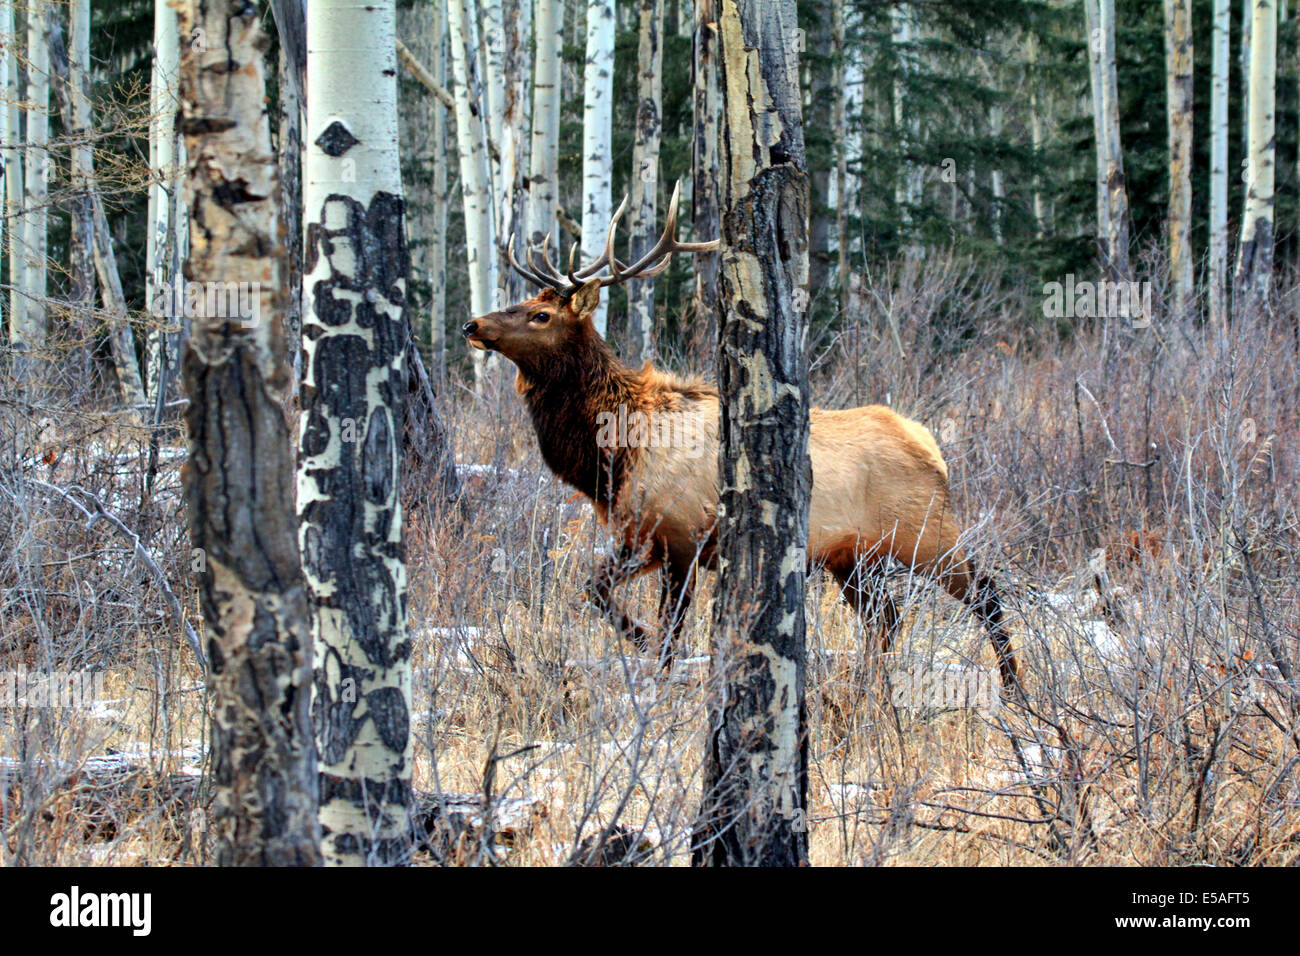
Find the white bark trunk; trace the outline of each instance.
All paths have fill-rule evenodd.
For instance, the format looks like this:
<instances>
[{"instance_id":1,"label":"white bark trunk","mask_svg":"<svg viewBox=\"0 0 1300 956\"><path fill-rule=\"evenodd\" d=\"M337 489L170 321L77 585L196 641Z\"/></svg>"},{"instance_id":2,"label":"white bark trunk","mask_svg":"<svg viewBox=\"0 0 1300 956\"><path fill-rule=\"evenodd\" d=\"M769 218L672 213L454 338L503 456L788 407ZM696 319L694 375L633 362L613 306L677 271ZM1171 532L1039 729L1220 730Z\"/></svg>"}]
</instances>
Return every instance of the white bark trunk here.
<instances>
[{"instance_id":1,"label":"white bark trunk","mask_svg":"<svg viewBox=\"0 0 1300 956\"><path fill-rule=\"evenodd\" d=\"M1211 105L1211 148L1209 238L1209 309L1211 322L1221 329L1227 321L1228 192L1228 119L1231 0L1214 0Z\"/></svg>"},{"instance_id":2,"label":"white bark trunk","mask_svg":"<svg viewBox=\"0 0 1300 956\"><path fill-rule=\"evenodd\" d=\"M428 261L430 289L430 314L433 373L439 386L444 383L447 371L446 354L447 229L449 204L447 166L445 159L449 154L446 107L440 102L433 104L432 132L433 174ZM446 32L447 16L445 3L433 3L430 72L440 86L445 87L447 82L446 57Z\"/></svg>"},{"instance_id":3,"label":"white bark trunk","mask_svg":"<svg viewBox=\"0 0 1300 956\"><path fill-rule=\"evenodd\" d=\"M638 96L634 140L629 222L629 262L635 261L653 245L656 237L656 199L661 133L661 89L663 22L663 0L640 0L638 59ZM628 349L633 362L650 360L653 356L654 279L633 280L628 287Z\"/></svg>"},{"instance_id":4,"label":"white bark trunk","mask_svg":"<svg viewBox=\"0 0 1300 956\"><path fill-rule=\"evenodd\" d=\"M1276 69L1276 9L1273 0L1253 0L1251 43L1246 199L1243 217L1236 278L1237 308L1267 304L1271 286L1274 236L1275 120L1274 114Z\"/></svg>"},{"instance_id":5,"label":"white bark trunk","mask_svg":"<svg viewBox=\"0 0 1300 956\"><path fill-rule=\"evenodd\" d=\"M30 352L43 347L47 330L46 298L48 273L48 185L52 168L52 160L47 151L49 124L49 51L46 33L46 20L50 13L46 0L27 0L27 118L24 209L24 251L26 260L23 304L20 321L15 324L16 336L11 332L11 341Z\"/></svg>"},{"instance_id":6,"label":"white bark trunk","mask_svg":"<svg viewBox=\"0 0 1300 956\"><path fill-rule=\"evenodd\" d=\"M553 230L559 201L557 189L561 80L561 54L564 32L564 0L535 0L534 11L536 47L534 71L532 128L529 174L530 198L527 225L527 241L538 245Z\"/></svg>"},{"instance_id":7,"label":"white bark trunk","mask_svg":"<svg viewBox=\"0 0 1300 956\"><path fill-rule=\"evenodd\" d=\"M1194 291L1194 274L1191 241L1193 95L1192 0L1165 0L1167 83L1167 106L1169 149L1169 181L1168 238L1170 278L1173 291L1173 316L1178 322L1186 319L1193 303Z\"/></svg>"},{"instance_id":8,"label":"white bark trunk","mask_svg":"<svg viewBox=\"0 0 1300 956\"><path fill-rule=\"evenodd\" d=\"M1107 252L1109 267L1113 275L1122 281L1127 281L1131 276L1129 261L1129 214L1120 130L1116 65L1114 0L1100 0L1100 26L1102 43L1101 76L1103 112L1106 125L1108 210Z\"/></svg>"},{"instance_id":9,"label":"white bark trunk","mask_svg":"<svg viewBox=\"0 0 1300 956\"><path fill-rule=\"evenodd\" d=\"M409 860L411 748L409 717L411 678L401 497L403 408L407 389L405 320L407 271L396 103L395 13L393 0L311 0L307 21L307 118L303 194L307 240L305 256L302 406L298 492L303 564L314 607L315 681L323 857L330 864L400 864Z\"/></svg>"},{"instance_id":10,"label":"white bark trunk","mask_svg":"<svg viewBox=\"0 0 1300 956\"><path fill-rule=\"evenodd\" d=\"M591 0L587 9L586 60L584 83L582 257L584 262L593 262L602 254L611 217L612 167L612 111L615 25L613 0ZM603 296L592 320L602 338L607 334L607 300Z\"/></svg>"},{"instance_id":11,"label":"white bark trunk","mask_svg":"<svg viewBox=\"0 0 1300 956\"><path fill-rule=\"evenodd\" d=\"M147 302L156 304L175 301L168 293L174 280L172 267L175 239L187 225L181 221L173 222L173 213L181 208L174 203L179 172L175 146L175 120L178 107L179 25L176 10L165 0L156 0L154 11L154 53L151 82L150 162L149 219L146 259ZM163 312L154 309L148 339L146 380L150 398L157 401L159 388L175 371L175 340L169 329L178 312L170 308Z\"/></svg>"},{"instance_id":12,"label":"white bark trunk","mask_svg":"<svg viewBox=\"0 0 1300 956\"><path fill-rule=\"evenodd\" d=\"M481 115L472 97L471 62L467 56L467 13L465 0L448 0L448 33L456 110L456 123L466 235L466 245L472 316L483 315L498 308L493 292L497 287L493 236L491 186ZM482 351L471 349L476 389L482 391L486 384L487 364Z\"/></svg>"},{"instance_id":13,"label":"white bark trunk","mask_svg":"<svg viewBox=\"0 0 1300 956\"><path fill-rule=\"evenodd\" d=\"M1100 248L1105 246L1110 222L1109 203L1109 191L1107 187L1106 170L1107 157L1109 153L1107 143L1107 126L1105 118L1102 72L1102 56L1104 48L1100 25L1099 0L1084 0L1084 4L1088 35L1089 76L1095 149L1096 223L1096 237Z\"/></svg>"},{"instance_id":14,"label":"white bark trunk","mask_svg":"<svg viewBox=\"0 0 1300 956\"><path fill-rule=\"evenodd\" d=\"M894 84L893 95L894 124L902 155L895 190L895 202L904 232L903 245L908 255L917 255L920 248L913 233L914 215L923 195L923 168L913 160L911 155L918 147L919 130L915 110L910 110L904 99L907 94L907 86L912 70L915 13L909 4L901 3L891 9L891 40L898 63L898 73L901 79Z\"/></svg>"},{"instance_id":15,"label":"white bark trunk","mask_svg":"<svg viewBox=\"0 0 1300 956\"><path fill-rule=\"evenodd\" d=\"M23 181L23 157L19 149L6 148L3 153L4 189L3 233L6 243L1 245L8 253L10 289L6 304L11 343L16 344L22 340L16 326L23 311L22 291L25 286L25 263L22 245L24 230L17 216L22 203ZM4 36L3 61L4 102L0 106L5 131L3 141L6 147L20 142L20 124L19 105L20 99L18 53L21 45L15 31L13 2L5 2L0 8L0 30Z\"/></svg>"}]
</instances>

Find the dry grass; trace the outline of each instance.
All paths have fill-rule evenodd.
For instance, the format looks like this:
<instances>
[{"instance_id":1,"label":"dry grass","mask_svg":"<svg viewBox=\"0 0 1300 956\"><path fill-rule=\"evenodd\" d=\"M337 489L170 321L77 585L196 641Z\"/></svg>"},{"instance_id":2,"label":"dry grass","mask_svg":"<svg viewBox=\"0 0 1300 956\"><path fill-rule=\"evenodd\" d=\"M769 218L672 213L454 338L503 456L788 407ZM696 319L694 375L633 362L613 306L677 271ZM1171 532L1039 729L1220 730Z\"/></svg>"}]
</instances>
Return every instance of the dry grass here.
<instances>
[{"instance_id":1,"label":"dry grass","mask_svg":"<svg viewBox=\"0 0 1300 956\"><path fill-rule=\"evenodd\" d=\"M820 405L843 406L885 399L940 435L973 552L1001 578L1029 693L995 710L929 704L899 692L908 672L993 666L988 645L960 606L902 574L890 581L907 619L899 645L883 657L825 579L811 581L809 597L810 836L814 864L1288 864L1300 860L1300 700L1280 672L1296 668L1300 585L1296 541L1300 379L1290 317L1239 319L1225 340L1194 327L1132 330L1112 321L1064 343L1024 319L1042 303L958 262L936 257L870 283L841 329L815 343L813 391ZM710 582L704 581L671 674L632 654L580 595L602 537L587 509L545 474L524 416L509 394L478 400L457 388L448 401L459 461L482 465L466 472L468 514L453 521L415 504L408 533L415 667L416 787L424 791L490 794L495 835L448 849L448 862L550 864L578 861L686 863L711 693L707 655ZM0 856L8 863L202 862L201 818L188 819L155 792L105 799L113 827L88 827L89 811L66 788L66 768L115 749L135 751L164 777L196 771L184 749L203 750L201 675L156 586L114 528L85 518L31 479L92 491L144 541L199 626L178 497L177 459L164 455L151 489L141 476L149 438L82 416L73 401L38 414L3 405L8 440L0 467L0 666L105 670L108 700L94 713L24 709L0 714L0 754L23 768L2 791ZM658 590L650 580L627 589L642 617L652 617Z\"/></svg>"}]
</instances>

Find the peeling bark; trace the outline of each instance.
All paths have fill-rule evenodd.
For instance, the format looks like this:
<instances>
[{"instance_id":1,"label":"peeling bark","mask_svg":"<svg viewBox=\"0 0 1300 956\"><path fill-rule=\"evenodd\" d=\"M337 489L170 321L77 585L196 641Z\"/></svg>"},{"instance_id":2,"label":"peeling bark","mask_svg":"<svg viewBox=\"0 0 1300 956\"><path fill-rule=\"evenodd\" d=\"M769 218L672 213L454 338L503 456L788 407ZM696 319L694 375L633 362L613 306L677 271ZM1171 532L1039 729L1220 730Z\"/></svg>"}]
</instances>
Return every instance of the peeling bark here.
<instances>
[{"instance_id":1,"label":"peeling bark","mask_svg":"<svg viewBox=\"0 0 1300 956\"><path fill-rule=\"evenodd\" d=\"M640 17L638 52L638 94L634 138L629 223L629 262L634 262L648 251L657 239L656 204L660 144L662 128L661 99L663 0L640 0ZM654 280L650 278L631 283L627 288L628 300L627 331L629 352L633 365L653 358L652 331L654 316Z\"/></svg>"},{"instance_id":2,"label":"peeling bark","mask_svg":"<svg viewBox=\"0 0 1300 956\"><path fill-rule=\"evenodd\" d=\"M201 49L187 44L181 62L182 129L191 158L187 195L190 206L190 252L185 278L202 283L248 283L257 308L253 317L194 314L183 365L190 458L182 474L191 542L202 558L198 592L208 629L209 686L212 702L213 827L216 861L222 865L314 865L320 861L316 812L316 773L310 716L311 674L309 607L299 557L294 499L294 457L283 405L293 383L285 346L288 297L283 280L288 259L277 206L280 200L277 164L265 110L264 37L256 7L237 17L222 0L197 0L180 11L186 35L201 29L209 40Z\"/></svg>"},{"instance_id":3,"label":"peeling bark","mask_svg":"<svg viewBox=\"0 0 1300 956\"><path fill-rule=\"evenodd\" d=\"M1165 23L1170 190L1168 220L1168 240L1170 277L1173 290L1173 318L1179 322L1186 318L1194 300L1193 252L1191 247L1193 114L1193 49L1191 0L1165 0Z\"/></svg>"},{"instance_id":4,"label":"peeling bark","mask_svg":"<svg viewBox=\"0 0 1300 956\"><path fill-rule=\"evenodd\" d=\"M397 146L395 16L393 0L357 5L345 0L312 0L307 22L307 152L303 170L306 237L298 506L300 516L303 565L314 612L315 691L313 705L320 769L320 815L324 861L336 865L390 865L406 863L411 853L410 642L407 633L407 592L401 497L402 475L400 432L408 384L407 282L409 267Z\"/></svg>"},{"instance_id":5,"label":"peeling bark","mask_svg":"<svg viewBox=\"0 0 1300 956\"><path fill-rule=\"evenodd\" d=\"M808 759L804 683L806 665L804 603L811 467L809 456L808 366L805 351L808 267L808 186L794 38L797 26L794 0L720 0L723 209L719 344L721 430L718 553L719 586L714 615L714 674L723 696L714 706L713 729L706 755L704 798L694 846L695 862L717 865L799 865L807 862L806 804Z\"/></svg>"}]
</instances>

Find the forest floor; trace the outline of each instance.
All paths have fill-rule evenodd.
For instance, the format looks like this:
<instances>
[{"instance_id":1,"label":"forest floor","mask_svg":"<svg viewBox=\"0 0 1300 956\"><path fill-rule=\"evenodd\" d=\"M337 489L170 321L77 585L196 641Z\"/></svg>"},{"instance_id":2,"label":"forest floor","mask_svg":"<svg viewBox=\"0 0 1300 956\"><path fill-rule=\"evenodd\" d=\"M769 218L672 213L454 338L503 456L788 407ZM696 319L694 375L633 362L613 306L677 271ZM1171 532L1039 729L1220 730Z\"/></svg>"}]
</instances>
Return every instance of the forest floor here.
<instances>
[{"instance_id":1,"label":"forest floor","mask_svg":"<svg viewBox=\"0 0 1300 956\"><path fill-rule=\"evenodd\" d=\"M888 582L905 622L888 655L820 573L810 578L808 601L809 834L813 864L1155 865L1196 863L1274 865L1300 861L1300 705L1294 681L1300 620L1297 525L1300 380L1292 336L1261 322L1216 341L1199 329L1101 330L1068 341L1022 328L1023 303L995 297L971 305L987 318L955 341L944 337L937 278L919 274L876 302L889 311L815 343L813 394L819 405L844 407L882 399L933 428L944 450L970 550L1000 577L1026 696L999 694L992 651L964 607L902 571ZM529 426L506 383L503 395L479 399L460 386L445 391L465 487L466 512L443 517L420 489L408 489L408 557L415 659L413 718L416 790L486 802L470 837L418 854L417 863L687 863L711 701L718 687L709 665L711 575L705 574L672 668L635 654L582 598L582 585L605 541L588 508L544 471ZM7 863L204 863L204 690L202 674L157 580L119 527L87 516L51 487L63 489L93 515L96 501L140 540L201 632L179 491L180 440L164 440L152 480L148 434L68 410L18 419L19 448L0 470L0 670L91 669L103 675L94 699L74 708L14 707L0 699L0 860ZM658 581L646 579L624 590L643 619L654 618Z\"/></svg>"}]
</instances>

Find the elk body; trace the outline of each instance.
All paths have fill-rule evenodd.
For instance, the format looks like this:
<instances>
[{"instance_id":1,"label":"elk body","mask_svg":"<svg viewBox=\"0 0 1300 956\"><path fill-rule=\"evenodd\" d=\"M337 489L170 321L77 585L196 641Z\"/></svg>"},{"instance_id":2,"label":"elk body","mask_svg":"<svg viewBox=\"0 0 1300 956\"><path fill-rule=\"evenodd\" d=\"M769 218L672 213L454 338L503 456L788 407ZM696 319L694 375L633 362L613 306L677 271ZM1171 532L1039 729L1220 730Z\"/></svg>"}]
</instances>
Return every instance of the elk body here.
<instances>
[{"instance_id":1,"label":"elk body","mask_svg":"<svg viewBox=\"0 0 1300 956\"><path fill-rule=\"evenodd\" d=\"M694 567L714 567L715 529L720 492L718 474L720 405L717 391L706 384L620 363L591 322L603 286L662 271L671 253L705 251L716 243L684 244L671 239L678 199L675 191L663 238L641 261L627 267L613 256L614 216L604 257L587 269L559 274L543 250L540 263L531 253L526 267L510 264L543 289L535 298L467 322L462 331L473 347L501 352L517 366L516 388L529 411L547 467L587 497L619 546L594 572L589 593L616 626L644 650L656 645L652 630L628 617L613 598L612 588L641 574L663 568L664 651L676 640L691 599ZM811 410L810 452L813 474L807 551L810 565L823 567L836 578L845 598L865 619L879 623L886 650L898 623L895 606L879 580L885 564L891 558L937 581L978 615L994 645L1004 686L1014 685L1018 669L1004 629L997 587L991 579L978 576L957 540L961 529L952 512L945 461L929 430L879 405L839 411Z\"/></svg>"}]
</instances>

